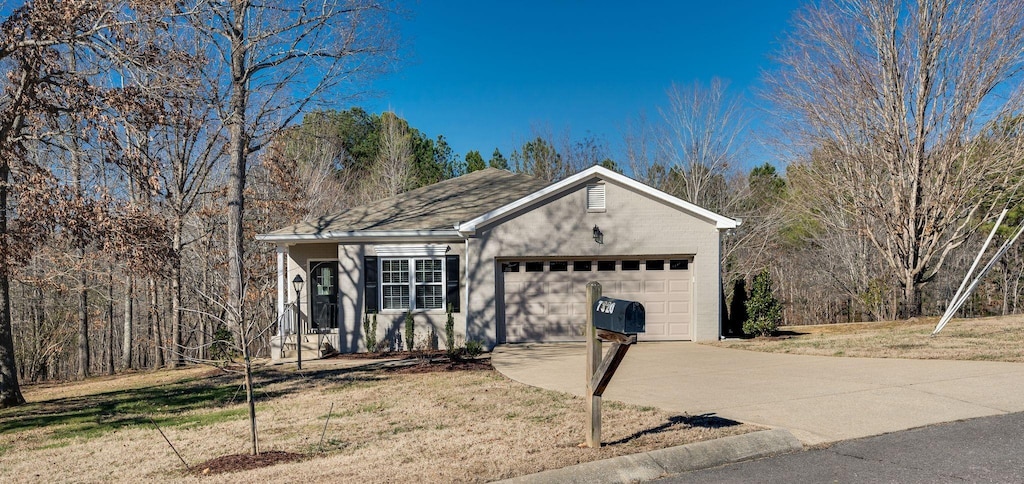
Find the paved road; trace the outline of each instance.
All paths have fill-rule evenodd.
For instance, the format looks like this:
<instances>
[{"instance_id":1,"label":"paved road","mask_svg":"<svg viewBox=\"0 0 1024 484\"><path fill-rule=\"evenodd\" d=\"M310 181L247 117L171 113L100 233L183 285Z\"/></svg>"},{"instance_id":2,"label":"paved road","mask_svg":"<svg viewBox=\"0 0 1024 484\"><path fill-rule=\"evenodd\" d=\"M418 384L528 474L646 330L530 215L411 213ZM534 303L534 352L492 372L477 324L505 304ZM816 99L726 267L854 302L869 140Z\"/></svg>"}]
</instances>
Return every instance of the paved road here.
<instances>
[{"instance_id":1,"label":"paved road","mask_svg":"<svg viewBox=\"0 0 1024 484\"><path fill-rule=\"evenodd\" d=\"M909 483L985 482L1008 483L1024 483L1024 413L1014 413L938 425L838 443L826 449L814 450L687 473L659 481L666 483L874 483L878 482Z\"/></svg>"},{"instance_id":2,"label":"paved road","mask_svg":"<svg viewBox=\"0 0 1024 484\"><path fill-rule=\"evenodd\" d=\"M647 405L682 414L714 414L723 418L787 429L807 446L871 436L945 422L1024 411L1024 363L847 358L776 354L720 348L686 342L640 343L628 353L605 394L605 400ZM581 344L502 345L491 354L494 367L510 378L534 386L583 395L585 347Z\"/></svg>"}]
</instances>

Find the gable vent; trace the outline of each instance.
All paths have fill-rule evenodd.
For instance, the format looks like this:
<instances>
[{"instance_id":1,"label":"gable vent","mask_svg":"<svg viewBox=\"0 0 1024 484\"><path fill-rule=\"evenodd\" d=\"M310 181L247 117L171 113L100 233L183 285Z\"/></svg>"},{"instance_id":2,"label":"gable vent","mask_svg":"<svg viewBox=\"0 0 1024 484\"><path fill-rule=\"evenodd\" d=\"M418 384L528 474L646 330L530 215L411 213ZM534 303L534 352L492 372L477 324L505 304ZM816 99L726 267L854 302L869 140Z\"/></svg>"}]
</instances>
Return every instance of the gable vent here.
<instances>
[{"instance_id":1,"label":"gable vent","mask_svg":"<svg viewBox=\"0 0 1024 484\"><path fill-rule=\"evenodd\" d=\"M586 189L587 201L587 211L604 211L606 208L606 201L605 184L594 184L592 185L587 185Z\"/></svg>"}]
</instances>

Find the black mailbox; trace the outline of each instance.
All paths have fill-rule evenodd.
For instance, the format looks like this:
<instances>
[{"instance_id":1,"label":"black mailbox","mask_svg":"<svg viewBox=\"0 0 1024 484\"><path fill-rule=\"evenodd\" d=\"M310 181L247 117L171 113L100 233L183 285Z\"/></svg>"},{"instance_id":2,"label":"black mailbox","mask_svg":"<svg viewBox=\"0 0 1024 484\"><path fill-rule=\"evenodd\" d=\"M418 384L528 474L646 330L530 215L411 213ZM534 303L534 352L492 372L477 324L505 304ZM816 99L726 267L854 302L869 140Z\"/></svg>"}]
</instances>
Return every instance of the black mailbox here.
<instances>
[{"instance_id":1,"label":"black mailbox","mask_svg":"<svg viewBox=\"0 0 1024 484\"><path fill-rule=\"evenodd\" d=\"M638 302L602 297L595 304L593 316L594 326L599 329L626 334L636 334L645 332L645 308Z\"/></svg>"}]
</instances>

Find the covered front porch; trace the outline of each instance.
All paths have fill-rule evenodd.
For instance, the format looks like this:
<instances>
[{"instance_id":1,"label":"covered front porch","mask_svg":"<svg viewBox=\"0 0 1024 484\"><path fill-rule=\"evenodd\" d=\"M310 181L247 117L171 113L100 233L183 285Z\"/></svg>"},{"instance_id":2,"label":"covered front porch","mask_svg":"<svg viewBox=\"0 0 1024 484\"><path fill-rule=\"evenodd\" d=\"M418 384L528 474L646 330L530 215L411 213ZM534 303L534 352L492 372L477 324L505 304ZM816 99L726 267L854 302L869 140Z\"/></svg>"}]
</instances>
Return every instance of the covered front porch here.
<instances>
[{"instance_id":1,"label":"covered front porch","mask_svg":"<svg viewBox=\"0 0 1024 484\"><path fill-rule=\"evenodd\" d=\"M289 247L280 245L277 249L277 321L275 333L271 340L271 359L276 360L296 359L301 351L302 359L315 359L337 353L340 346L338 304L338 259L310 260L308 271L296 270L300 267L289 267Z\"/></svg>"}]
</instances>

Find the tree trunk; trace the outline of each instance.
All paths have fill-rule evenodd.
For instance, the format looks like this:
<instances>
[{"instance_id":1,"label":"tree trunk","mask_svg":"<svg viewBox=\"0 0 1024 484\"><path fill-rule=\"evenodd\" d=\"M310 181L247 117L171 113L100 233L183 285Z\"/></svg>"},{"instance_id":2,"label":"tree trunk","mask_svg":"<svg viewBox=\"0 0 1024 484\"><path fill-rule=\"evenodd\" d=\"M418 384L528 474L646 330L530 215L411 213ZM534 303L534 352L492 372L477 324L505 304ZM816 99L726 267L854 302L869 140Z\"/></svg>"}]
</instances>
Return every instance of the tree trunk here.
<instances>
[{"instance_id":1,"label":"tree trunk","mask_svg":"<svg viewBox=\"0 0 1024 484\"><path fill-rule=\"evenodd\" d=\"M133 328L133 295L134 283L132 275L127 275L125 282L124 305L122 342L121 363L122 369L132 369L132 350L133 340L132 336Z\"/></svg>"},{"instance_id":2,"label":"tree trunk","mask_svg":"<svg viewBox=\"0 0 1024 484\"><path fill-rule=\"evenodd\" d=\"M153 369L163 368L164 364L163 342L158 309L159 300L158 299L158 292L155 278L151 277L148 279L149 301L148 315L153 338Z\"/></svg>"},{"instance_id":3,"label":"tree trunk","mask_svg":"<svg viewBox=\"0 0 1024 484\"><path fill-rule=\"evenodd\" d=\"M208 359L209 355L208 346L212 329L212 325L208 323L210 316L210 305L208 301L209 293L209 286L208 275L210 266L204 263L202 271L201 294L199 301L197 301L202 309L197 322L198 330L198 359L203 360Z\"/></svg>"},{"instance_id":4,"label":"tree trunk","mask_svg":"<svg viewBox=\"0 0 1024 484\"><path fill-rule=\"evenodd\" d=\"M21 392L17 372L12 330L10 290L10 269L9 258L7 213L8 207L8 184L10 177L10 168L5 158L0 163L0 408L4 408L24 404L25 400Z\"/></svg>"},{"instance_id":5,"label":"tree trunk","mask_svg":"<svg viewBox=\"0 0 1024 484\"><path fill-rule=\"evenodd\" d=\"M248 11L248 2L232 2L233 12L232 24L228 34L230 39L231 85L228 125L229 143L228 227L228 271L229 291L226 317L230 328L236 332L243 351L246 389L251 427L252 455L259 454L256 424L255 406L252 397L252 379L248 345L249 334L244 311L244 242L243 237L244 191L246 182L248 141L245 131L248 89L246 66L247 41L246 18Z\"/></svg>"},{"instance_id":6,"label":"tree trunk","mask_svg":"<svg viewBox=\"0 0 1024 484\"><path fill-rule=\"evenodd\" d=\"M183 363L182 331L181 302L182 304L181 270L182 229L183 224L179 213L174 219L174 230L172 243L173 255L171 262L171 322L172 340L171 367L180 367Z\"/></svg>"},{"instance_id":7,"label":"tree trunk","mask_svg":"<svg viewBox=\"0 0 1024 484\"><path fill-rule=\"evenodd\" d=\"M115 360L114 355L115 347L114 342L115 336L114 325L115 327L114 318L115 314L114 307L114 280L112 266L111 271L108 275L108 302L107 306L108 324L108 332L106 358L107 375L113 375L115 372Z\"/></svg>"},{"instance_id":8,"label":"tree trunk","mask_svg":"<svg viewBox=\"0 0 1024 484\"><path fill-rule=\"evenodd\" d=\"M28 372L22 371L23 376L27 373L27 379L30 381L37 381L39 375L45 374L44 361L42 357L42 344L40 336L40 331L42 324L42 292L40 288L35 287L31 289L29 318L31 319L32 327L33 355L32 364Z\"/></svg>"},{"instance_id":9,"label":"tree trunk","mask_svg":"<svg viewBox=\"0 0 1024 484\"><path fill-rule=\"evenodd\" d=\"M88 277L83 267L78 283L78 321L79 325L78 332L78 378L83 379L88 377L90 373L89 323L88 312ZM79 261L84 264L84 251L78 248Z\"/></svg>"},{"instance_id":10,"label":"tree trunk","mask_svg":"<svg viewBox=\"0 0 1024 484\"><path fill-rule=\"evenodd\" d=\"M251 447L252 455L259 455L259 447L254 397L251 362L248 345L243 343L242 348L244 362L245 378L245 387L247 404L250 423Z\"/></svg>"}]
</instances>

